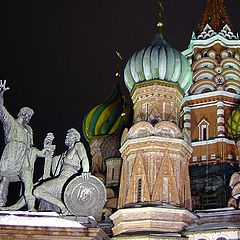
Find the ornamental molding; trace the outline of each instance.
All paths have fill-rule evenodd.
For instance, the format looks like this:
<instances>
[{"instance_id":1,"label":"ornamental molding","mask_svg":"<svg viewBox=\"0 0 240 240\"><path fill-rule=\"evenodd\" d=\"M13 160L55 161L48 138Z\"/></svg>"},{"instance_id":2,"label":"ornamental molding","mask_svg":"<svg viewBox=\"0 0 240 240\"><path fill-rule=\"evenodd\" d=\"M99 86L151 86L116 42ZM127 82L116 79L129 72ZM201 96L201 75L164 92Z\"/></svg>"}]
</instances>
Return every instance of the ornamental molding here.
<instances>
[{"instance_id":1,"label":"ornamental molding","mask_svg":"<svg viewBox=\"0 0 240 240\"><path fill-rule=\"evenodd\" d=\"M218 34L208 39L191 39L188 49L187 49L181 52L185 57L189 57L193 55L194 53L194 49L198 48L202 49L209 48L216 44L219 44L224 47L229 48L236 49L240 48L240 40L238 39L230 40Z\"/></svg>"},{"instance_id":2,"label":"ornamental molding","mask_svg":"<svg viewBox=\"0 0 240 240\"><path fill-rule=\"evenodd\" d=\"M208 24L206 24L206 25L201 33L197 36L195 35L197 34L192 35L193 39L196 39L200 40L200 39L204 40L210 38L214 36L219 35L227 39L232 40L238 40L239 38L239 37L238 33L234 34L231 30L229 26L226 24L219 33L218 33L212 29L212 27Z\"/></svg>"},{"instance_id":3,"label":"ornamental molding","mask_svg":"<svg viewBox=\"0 0 240 240\"><path fill-rule=\"evenodd\" d=\"M200 141L196 142L192 142L192 147L207 145L209 145L219 143L225 143L233 145L235 145L235 141L227 139L228 138L215 138L215 139Z\"/></svg>"},{"instance_id":4,"label":"ornamental molding","mask_svg":"<svg viewBox=\"0 0 240 240\"><path fill-rule=\"evenodd\" d=\"M128 145L132 145L136 144L138 147L140 143L144 144L146 146L147 143L154 143L155 147L156 148L160 148L157 146L156 145L163 143L167 146L168 145L167 149L170 151L172 150L176 150L176 146L175 144L182 146L189 152L192 153L193 149L192 148L185 140L181 139L174 139L157 136L146 136L148 137L144 137L135 139L129 139L125 142L124 143L120 149L121 154L122 153L130 146ZM147 148L150 147L148 148L152 149L152 147L150 144ZM162 146L163 148L166 146ZM134 150L133 148L132 150Z\"/></svg>"},{"instance_id":5,"label":"ornamental molding","mask_svg":"<svg viewBox=\"0 0 240 240\"><path fill-rule=\"evenodd\" d=\"M132 98L133 103L136 103L141 100L145 100L157 98L174 99L179 103L181 102L183 97L182 92L183 91L179 91L179 89L174 87L164 86L156 84L156 85L143 86L143 87L136 89L137 90L133 93Z\"/></svg>"},{"instance_id":6,"label":"ornamental molding","mask_svg":"<svg viewBox=\"0 0 240 240\"><path fill-rule=\"evenodd\" d=\"M233 99L240 100L240 95L238 94L233 93L224 91L216 91L212 92L202 93L201 94L186 96L183 101L182 105L189 101L196 100L198 100L203 99L204 103L202 104L206 104L207 100L208 102L207 98L213 98L211 97L218 98L220 100L221 97L225 97ZM230 106L236 105L238 105L230 102L232 105ZM230 105L225 105L228 106ZM212 100L211 101L212 103Z\"/></svg>"}]
</instances>

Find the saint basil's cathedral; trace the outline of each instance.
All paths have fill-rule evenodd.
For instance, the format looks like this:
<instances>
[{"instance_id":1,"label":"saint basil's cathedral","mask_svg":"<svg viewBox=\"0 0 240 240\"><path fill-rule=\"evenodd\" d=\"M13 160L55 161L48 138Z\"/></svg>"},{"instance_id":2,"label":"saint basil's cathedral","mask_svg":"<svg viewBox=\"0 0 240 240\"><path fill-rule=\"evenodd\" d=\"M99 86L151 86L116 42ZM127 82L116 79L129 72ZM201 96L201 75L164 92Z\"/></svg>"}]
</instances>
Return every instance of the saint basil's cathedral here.
<instances>
[{"instance_id":1,"label":"saint basil's cathedral","mask_svg":"<svg viewBox=\"0 0 240 240\"><path fill-rule=\"evenodd\" d=\"M96 218L100 227L113 239L170 239L213 240L240 239L240 178L239 167L240 107L240 42L238 33L234 30L223 0L207 0L202 17L192 35L188 49L181 53L168 44L162 32L162 13L157 26L156 37L148 46L135 52L129 59L124 69L124 82L132 98L132 107L121 94L119 86L116 86L111 96L102 103L94 107L86 116L83 123L83 131L89 143L92 157L92 173L103 182L107 190L107 201L103 210Z\"/></svg>"},{"instance_id":2,"label":"saint basil's cathedral","mask_svg":"<svg viewBox=\"0 0 240 240\"><path fill-rule=\"evenodd\" d=\"M120 240L240 240L240 172L239 168L240 136L240 39L232 24L223 0L206 0L202 17L192 35L189 46L185 51L180 52L175 49L165 40L163 30L163 5L158 1L160 8L155 37L149 45L132 53L124 69L123 79L130 96L122 96L119 84L116 85L111 95L98 105L92 108L86 115L83 122L83 132L89 144L92 163L91 172L107 193L107 200L103 208L94 218L90 216L50 214L25 212L0 212L0 239L55 239L106 240L111 239ZM116 74L116 80L121 81L121 68L119 63ZM127 102L131 98L132 104ZM121 55L117 54L121 60Z\"/></svg>"}]
</instances>

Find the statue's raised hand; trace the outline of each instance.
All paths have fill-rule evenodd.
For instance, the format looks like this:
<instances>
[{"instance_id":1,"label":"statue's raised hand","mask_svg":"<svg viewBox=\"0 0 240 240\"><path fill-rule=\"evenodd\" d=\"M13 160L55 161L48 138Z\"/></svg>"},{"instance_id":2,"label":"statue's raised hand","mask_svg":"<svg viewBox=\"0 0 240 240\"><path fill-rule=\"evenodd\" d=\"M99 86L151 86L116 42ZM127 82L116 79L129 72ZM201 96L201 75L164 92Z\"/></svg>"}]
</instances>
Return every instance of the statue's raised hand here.
<instances>
[{"instance_id":1,"label":"statue's raised hand","mask_svg":"<svg viewBox=\"0 0 240 240\"><path fill-rule=\"evenodd\" d=\"M44 140L44 149L42 149L48 152L48 154L44 157L52 158L54 153L55 148L56 146L52 144L53 139L54 141L54 137L53 133L48 133L45 139Z\"/></svg>"},{"instance_id":2,"label":"statue's raised hand","mask_svg":"<svg viewBox=\"0 0 240 240\"><path fill-rule=\"evenodd\" d=\"M0 93L2 96L4 92L10 89L9 87L6 87L6 80L0 80Z\"/></svg>"},{"instance_id":3,"label":"statue's raised hand","mask_svg":"<svg viewBox=\"0 0 240 240\"><path fill-rule=\"evenodd\" d=\"M51 133L48 133L44 140L44 148L52 145L52 141L54 140L54 136L53 133L49 132Z\"/></svg>"}]
</instances>

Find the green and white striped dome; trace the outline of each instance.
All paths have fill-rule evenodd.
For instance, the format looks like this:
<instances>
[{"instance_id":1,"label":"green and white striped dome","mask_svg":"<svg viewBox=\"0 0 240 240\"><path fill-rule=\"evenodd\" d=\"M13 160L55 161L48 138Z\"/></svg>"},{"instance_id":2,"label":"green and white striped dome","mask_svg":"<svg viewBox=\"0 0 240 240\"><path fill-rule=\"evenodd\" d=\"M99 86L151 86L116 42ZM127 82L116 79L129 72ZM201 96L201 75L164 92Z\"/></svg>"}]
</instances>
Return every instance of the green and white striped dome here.
<instances>
[{"instance_id":1,"label":"green and white striped dome","mask_svg":"<svg viewBox=\"0 0 240 240\"><path fill-rule=\"evenodd\" d=\"M99 137L104 136L111 135L115 133L122 127L128 125L131 120L132 113L132 109L121 94L119 84L117 84L111 96L107 98L104 102L98 105L88 112L84 119L83 124L83 132L86 140L90 142L94 137Z\"/></svg>"},{"instance_id":2,"label":"green and white striped dome","mask_svg":"<svg viewBox=\"0 0 240 240\"><path fill-rule=\"evenodd\" d=\"M192 73L190 65L186 58L178 51L171 47L163 38L161 33L157 33L156 37L150 46L146 47L139 51L135 52L131 58L129 59L124 71L124 78L125 84L130 92L131 92L135 84L148 81L157 80L165 81L179 84L180 88L186 93L190 87L192 83Z\"/></svg>"}]
</instances>

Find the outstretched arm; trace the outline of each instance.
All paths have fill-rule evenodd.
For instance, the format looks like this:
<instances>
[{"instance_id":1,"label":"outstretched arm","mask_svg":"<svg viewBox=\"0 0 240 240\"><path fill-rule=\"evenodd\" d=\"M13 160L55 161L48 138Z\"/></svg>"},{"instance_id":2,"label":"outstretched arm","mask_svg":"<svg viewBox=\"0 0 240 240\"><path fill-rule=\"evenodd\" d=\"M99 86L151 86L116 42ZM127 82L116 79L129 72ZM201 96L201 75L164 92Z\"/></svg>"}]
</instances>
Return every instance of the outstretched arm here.
<instances>
[{"instance_id":1,"label":"outstretched arm","mask_svg":"<svg viewBox=\"0 0 240 240\"><path fill-rule=\"evenodd\" d=\"M0 121L3 123L4 131L8 131L7 130L11 122L11 120L9 119L13 118L8 112L4 106L4 92L10 89L7 87L6 86L6 80L0 80Z\"/></svg>"}]
</instances>

